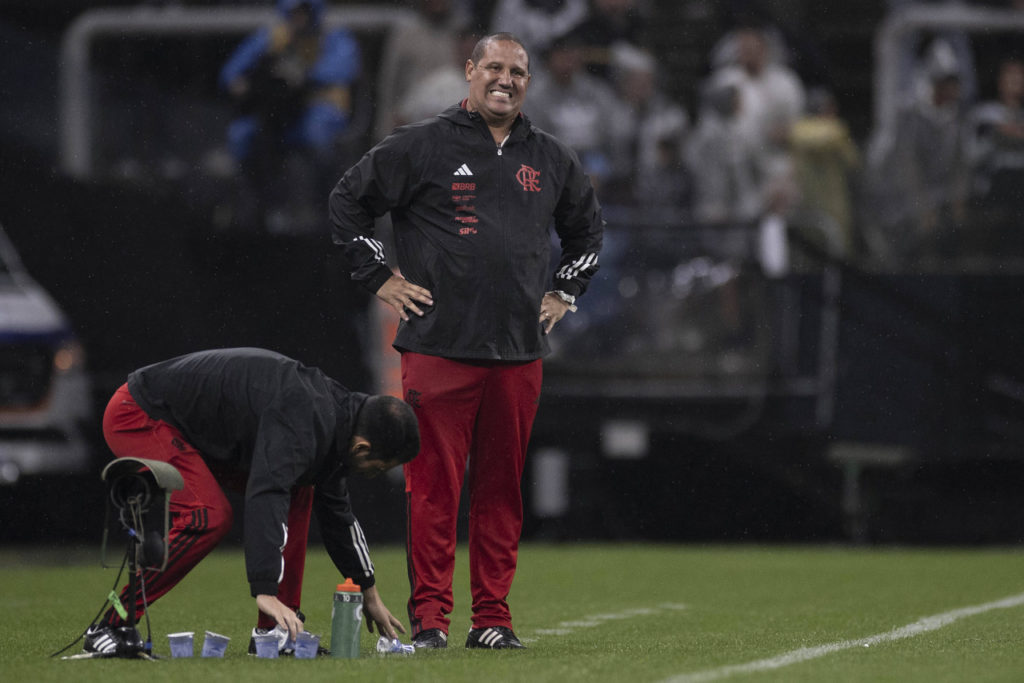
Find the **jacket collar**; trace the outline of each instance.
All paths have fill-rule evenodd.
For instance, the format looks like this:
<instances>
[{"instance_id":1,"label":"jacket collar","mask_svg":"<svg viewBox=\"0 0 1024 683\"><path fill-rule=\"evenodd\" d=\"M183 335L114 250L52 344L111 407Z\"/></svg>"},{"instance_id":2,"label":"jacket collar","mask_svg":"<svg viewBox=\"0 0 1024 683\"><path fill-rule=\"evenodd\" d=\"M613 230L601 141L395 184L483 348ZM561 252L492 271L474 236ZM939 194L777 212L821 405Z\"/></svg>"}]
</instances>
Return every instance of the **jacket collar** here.
<instances>
[{"instance_id":1,"label":"jacket collar","mask_svg":"<svg viewBox=\"0 0 1024 683\"><path fill-rule=\"evenodd\" d=\"M480 113L469 111L466 107L467 100L465 99L457 105L453 105L441 113L439 116L458 125L469 126L481 129L490 137L490 132ZM529 119L520 111L513 123L508 142L524 139L532 133L532 125Z\"/></svg>"}]
</instances>

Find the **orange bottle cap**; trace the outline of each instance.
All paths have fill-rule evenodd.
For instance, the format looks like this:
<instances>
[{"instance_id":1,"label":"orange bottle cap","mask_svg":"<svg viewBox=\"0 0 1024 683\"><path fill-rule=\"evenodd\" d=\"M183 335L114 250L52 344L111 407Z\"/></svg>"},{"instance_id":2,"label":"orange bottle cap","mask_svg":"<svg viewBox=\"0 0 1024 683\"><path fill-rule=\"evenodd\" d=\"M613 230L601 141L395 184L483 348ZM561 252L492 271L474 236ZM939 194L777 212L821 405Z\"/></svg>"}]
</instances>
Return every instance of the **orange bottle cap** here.
<instances>
[{"instance_id":1,"label":"orange bottle cap","mask_svg":"<svg viewBox=\"0 0 1024 683\"><path fill-rule=\"evenodd\" d=\"M337 591L354 592L360 592L361 588L357 584L353 583L351 579L346 579L345 582L337 585Z\"/></svg>"}]
</instances>

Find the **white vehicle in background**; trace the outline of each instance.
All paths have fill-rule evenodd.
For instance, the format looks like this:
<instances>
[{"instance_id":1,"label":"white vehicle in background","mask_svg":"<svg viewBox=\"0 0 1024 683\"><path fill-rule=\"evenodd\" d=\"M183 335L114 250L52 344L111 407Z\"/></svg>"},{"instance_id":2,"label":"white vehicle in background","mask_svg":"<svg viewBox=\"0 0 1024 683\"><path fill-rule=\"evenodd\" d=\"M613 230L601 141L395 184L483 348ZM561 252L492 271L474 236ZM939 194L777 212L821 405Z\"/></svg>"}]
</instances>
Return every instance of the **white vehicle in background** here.
<instances>
[{"instance_id":1,"label":"white vehicle in background","mask_svg":"<svg viewBox=\"0 0 1024 683\"><path fill-rule=\"evenodd\" d=\"M90 388L84 365L84 353L64 313L45 290L26 273L18 254L0 225L0 484L13 484L24 476L83 472L88 469L91 457L85 426L92 417Z\"/></svg>"}]
</instances>

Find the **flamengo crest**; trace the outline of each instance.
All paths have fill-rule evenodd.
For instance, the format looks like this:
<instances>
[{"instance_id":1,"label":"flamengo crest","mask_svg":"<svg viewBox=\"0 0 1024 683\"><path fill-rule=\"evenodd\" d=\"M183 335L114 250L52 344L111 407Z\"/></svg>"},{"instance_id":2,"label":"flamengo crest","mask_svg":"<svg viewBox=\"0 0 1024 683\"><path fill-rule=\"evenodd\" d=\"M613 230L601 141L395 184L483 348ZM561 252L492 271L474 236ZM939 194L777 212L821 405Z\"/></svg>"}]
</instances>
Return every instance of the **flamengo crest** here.
<instances>
[{"instance_id":1,"label":"flamengo crest","mask_svg":"<svg viewBox=\"0 0 1024 683\"><path fill-rule=\"evenodd\" d=\"M533 192L537 192L541 191L539 180L540 172L524 164L516 173L515 178L522 186L524 191Z\"/></svg>"}]
</instances>

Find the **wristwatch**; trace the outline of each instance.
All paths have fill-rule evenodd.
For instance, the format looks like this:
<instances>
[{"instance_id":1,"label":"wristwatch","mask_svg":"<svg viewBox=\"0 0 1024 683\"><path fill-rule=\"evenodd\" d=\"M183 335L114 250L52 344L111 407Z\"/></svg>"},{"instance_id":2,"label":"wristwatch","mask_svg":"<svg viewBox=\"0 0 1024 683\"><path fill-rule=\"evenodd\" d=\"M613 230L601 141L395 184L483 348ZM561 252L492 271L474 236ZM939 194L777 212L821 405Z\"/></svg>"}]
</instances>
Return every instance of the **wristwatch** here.
<instances>
[{"instance_id":1,"label":"wristwatch","mask_svg":"<svg viewBox=\"0 0 1024 683\"><path fill-rule=\"evenodd\" d=\"M569 310L572 312L576 312L577 308L575 304L576 297L565 292L561 290L555 290L549 293L555 294L562 300L569 305Z\"/></svg>"}]
</instances>

